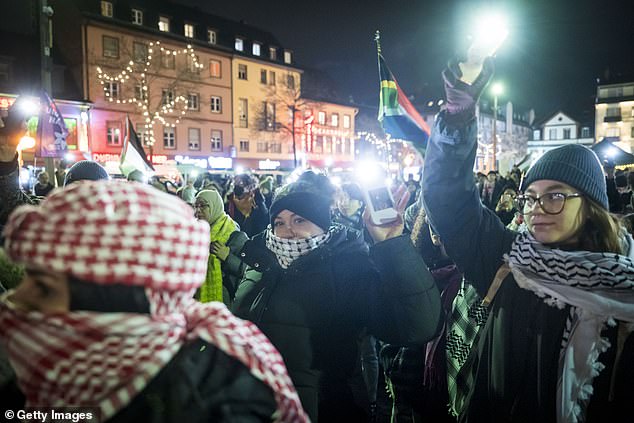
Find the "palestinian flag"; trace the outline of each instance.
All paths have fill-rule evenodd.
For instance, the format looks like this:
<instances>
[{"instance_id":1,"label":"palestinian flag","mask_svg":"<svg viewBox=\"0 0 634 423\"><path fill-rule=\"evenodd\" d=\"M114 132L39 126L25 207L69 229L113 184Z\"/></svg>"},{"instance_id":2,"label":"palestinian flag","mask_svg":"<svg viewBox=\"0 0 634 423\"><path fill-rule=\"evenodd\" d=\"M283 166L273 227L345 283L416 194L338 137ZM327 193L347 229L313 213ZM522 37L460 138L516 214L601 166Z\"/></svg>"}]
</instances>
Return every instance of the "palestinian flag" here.
<instances>
[{"instance_id":1,"label":"palestinian flag","mask_svg":"<svg viewBox=\"0 0 634 423\"><path fill-rule=\"evenodd\" d=\"M393 138L405 140L412 142L414 147L423 154L426 149L428 140L430 133L430 128L422 117L417 111L399 86L393 75L385 63L383 56L379 54L380 93L379 104L379 113L378 118L385 132Z\"/></svg>"},{"instance_id":2,"label":"palestinian flag","mask_svg":"<svg viewBox=\"0 0 634 423\"><path fill-rule=\"evenodd\" d=\"M148 159L141 142L133 127L132 123L128 117L126 121L126 134L121 154L120 165L120 169L123 175L127 177L133 170L138 170L147 175L153 173L154 169L151 163Z\"/></svg>"}]
</instances>

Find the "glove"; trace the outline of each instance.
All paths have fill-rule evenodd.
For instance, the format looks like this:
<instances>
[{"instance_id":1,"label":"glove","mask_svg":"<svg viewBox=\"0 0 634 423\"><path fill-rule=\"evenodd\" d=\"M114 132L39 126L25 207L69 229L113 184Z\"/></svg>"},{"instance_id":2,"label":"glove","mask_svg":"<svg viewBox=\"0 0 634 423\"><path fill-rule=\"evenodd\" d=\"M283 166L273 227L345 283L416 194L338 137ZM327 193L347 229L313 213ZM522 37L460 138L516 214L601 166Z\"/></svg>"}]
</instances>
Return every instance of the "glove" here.
<instances>
[{"instance_id":1,"label":"glove","mask_svg":"<svg viewBox=\"0 0 634 423\"><path fill-rule=\"evenodd\" d=\"M457 59L452 59L449 63L447 67L442 73L447 102L445 108L450 116L464 118L465 120L471 117L475 114L475 107L482 92L493 76L494 70L493 57L486 57L483 62L482 69L477 77L472 84L468 84L461 79L463 75Z\"/></svg>"}]
</instances>

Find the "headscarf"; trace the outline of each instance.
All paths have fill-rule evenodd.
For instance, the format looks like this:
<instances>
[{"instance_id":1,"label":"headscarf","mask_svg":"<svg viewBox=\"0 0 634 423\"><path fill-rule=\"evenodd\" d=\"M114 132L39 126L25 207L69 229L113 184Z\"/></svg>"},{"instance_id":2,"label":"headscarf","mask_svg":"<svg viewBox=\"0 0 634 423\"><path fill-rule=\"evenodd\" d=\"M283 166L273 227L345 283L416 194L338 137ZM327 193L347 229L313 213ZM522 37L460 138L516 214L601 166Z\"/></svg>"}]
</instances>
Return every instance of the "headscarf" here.
<instances>
[{"instance_id":1,"label":"headscarf","mask_svg":"<svg viewBox=\"0 0 634 423\"><path fill-rule=\"evenodd\" d=\"M144 287L151 314L116 312L74 311L45 314L35 311L26 312L18 309L4 296L0 302L0 333L28 407L99 406L102 418L106 420L128 405L178 352L185 344L196 339L207 341L245 365L253 376L267 384L273 391L278 407L275 417L279 421L308 421L280 355L254 324L235 318L222 303L200 304L191 299L205 274L208 254L209 232L207 222L197 221L188 205L146 185L117 181L97 181L72 184L64 190L51 194L39 207L23 206L15 210L4 229L5 249L13 260L63 273L71 277L101 285L119 284Z\"/></svg>"},{"instance_id":2,"label":"headscarf","mask_svg":"<svg viewBox=\"0 0 634 423\"><path fill-rule=\"evenodd\" d=\"M218 192L214 190L203 190L198 193L196 197L204 199L207 204L210 228L210 243L219 242L225 245L233 232L239 230L238 224L234 221L224 212L223 201ZM213 254L209 254L208 261L208 265L205 279L200 289L200 293L199 300L204 303L212 301L223 301L222 295L223 279L221 263L217 256Z\"/></svg>"}]
</instances>

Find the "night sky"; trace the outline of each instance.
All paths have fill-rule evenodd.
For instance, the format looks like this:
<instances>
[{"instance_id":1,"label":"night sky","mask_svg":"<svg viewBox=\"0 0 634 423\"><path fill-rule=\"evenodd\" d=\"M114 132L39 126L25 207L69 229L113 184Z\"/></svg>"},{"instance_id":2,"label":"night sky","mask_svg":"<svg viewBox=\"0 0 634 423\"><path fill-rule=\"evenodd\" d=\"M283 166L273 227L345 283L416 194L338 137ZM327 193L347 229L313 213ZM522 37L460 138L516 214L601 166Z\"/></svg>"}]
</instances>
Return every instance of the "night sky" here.
<instances>
[{"instance_id":1,"label":"night sky","mask_svg":"<svg viewBox=\"0 0 634 423\"><path fill-rule=\"evenodd\" d=\"M421 104L441 97L440 72L463 38L469 22L481 5L500 5L508 16L510 35L497 54L497 77L506 87L501 100L509 99L522 108L535 108L538 120L562 109L581 121L593 120L596 79L607 75L632 74L634 67L634 0L592 0L457 1L447 0L365 0L361 1L323 0L233 0L229 1L173 0L183 4L196 5L209 12L235 20L240 20L273 33L284 47L293 49L297 65L325 72L338 84L340 94L345 98L351 96L358 104L376 104L378 100L378 75L373 34L376 29L381 30L384 57L404 91Z\"/></svg>"}]
</instances>

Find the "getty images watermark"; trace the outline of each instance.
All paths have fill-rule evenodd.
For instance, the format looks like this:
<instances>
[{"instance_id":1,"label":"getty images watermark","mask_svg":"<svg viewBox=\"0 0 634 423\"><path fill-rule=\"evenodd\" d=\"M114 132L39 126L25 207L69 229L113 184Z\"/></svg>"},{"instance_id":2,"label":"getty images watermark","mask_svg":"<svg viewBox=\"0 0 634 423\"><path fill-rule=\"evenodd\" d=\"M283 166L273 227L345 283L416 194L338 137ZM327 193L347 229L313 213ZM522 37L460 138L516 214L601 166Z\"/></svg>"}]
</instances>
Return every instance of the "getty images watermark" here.
<instances>
[{"instance_id":1,"label":"getty images watermark","mask_svg":"<svg viewBox=\"0 0 634 423\"><path fill-rule=\"evenodd\" d=\"M54 423L100 423L100 411L98 407L84 407L80 408L62 407L51 408L41 407L33 407L24 409L10 410L5 410L4 417L8 420L14 420L17 422L31 422Z\"/></svg>"}]
</instances>

